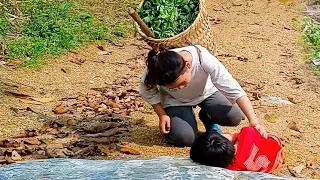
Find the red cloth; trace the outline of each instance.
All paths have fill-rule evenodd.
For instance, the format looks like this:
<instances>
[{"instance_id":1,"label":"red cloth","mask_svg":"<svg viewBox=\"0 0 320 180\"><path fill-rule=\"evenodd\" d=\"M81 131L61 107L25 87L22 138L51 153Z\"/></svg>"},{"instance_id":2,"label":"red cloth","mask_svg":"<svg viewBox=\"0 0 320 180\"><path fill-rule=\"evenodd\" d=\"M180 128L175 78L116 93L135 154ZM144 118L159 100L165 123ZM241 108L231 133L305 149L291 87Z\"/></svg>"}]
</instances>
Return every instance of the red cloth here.
<instances>
[{"instance_id":1,"label":"red cloth","mask_svg":"<svg viewBox=\"0 0 320 180\"><path fill-rule=\"evenodd\" d=\"M241 129L240 133L233 135L233 142L237 140L237 150L233 162L225 168L232 170L243 171L251 171L264 172L269 173L278 168L284 161L283 146L280 139L272 134L268 134L268 138L267 139L261 136L259 132L255 128L249 127L245 127Z\"/></svg>"}]
</instances>

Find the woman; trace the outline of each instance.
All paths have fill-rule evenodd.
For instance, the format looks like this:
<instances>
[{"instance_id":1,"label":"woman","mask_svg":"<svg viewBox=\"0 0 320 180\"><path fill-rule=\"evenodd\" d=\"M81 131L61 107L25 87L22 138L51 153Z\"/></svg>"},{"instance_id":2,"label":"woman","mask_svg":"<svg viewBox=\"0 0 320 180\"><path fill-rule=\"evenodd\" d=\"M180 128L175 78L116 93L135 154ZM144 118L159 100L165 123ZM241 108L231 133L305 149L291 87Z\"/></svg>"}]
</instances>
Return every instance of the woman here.
<instances>
[{"instance_id":1,"label":"woman","mask_svg":"<svg viewBox=\"0 0 320 180\"><path fill-rule=\"evenodd\" d=\"M140 94L146 101L152 105L159 118L159 126L161 133L165 134L170 141L177 146L191 146L198 135L198 130L193 107L200 106L199 118L204 124L207 131L214 129L220 131L216 124L223 126L238 126L243 117L243 112L249 120L250 126L254 127L266 138L266 130L260 125L252 107L251 103L246 94L239 84L219 61L205 47L198 46L190 46L174 49L168 51L164 50L157 53L152 50L149 52L147 60L147 69L142 76L140 86Z\"/></svg>"}]
</instances>

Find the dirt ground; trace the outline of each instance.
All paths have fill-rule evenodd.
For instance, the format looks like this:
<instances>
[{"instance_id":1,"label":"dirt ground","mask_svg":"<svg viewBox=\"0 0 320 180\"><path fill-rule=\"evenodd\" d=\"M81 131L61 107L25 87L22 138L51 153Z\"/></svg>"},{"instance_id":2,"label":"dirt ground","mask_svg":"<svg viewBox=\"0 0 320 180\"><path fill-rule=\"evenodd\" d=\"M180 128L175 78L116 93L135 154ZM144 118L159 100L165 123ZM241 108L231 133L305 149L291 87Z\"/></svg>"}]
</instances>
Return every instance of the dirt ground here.
<instances>
[{"instance_id":1,"label":"dirt ground","mask_svg":"<svg viewBox=\"0 0 320 180\"><path fill-rule=\"evenodd\" d=\"M314 76L308 64L303 63L303 52L301 47L298 43L299 31L296 26L296 22L304 5L298 1L283 4L277 1L261 0L217 0L215 1L207 1L207 8L214 33L215 41L218 46L218 57L245 89L253 101L254 108L262 124L270 131L275 132L284 140L286 159L286 164L274 174L282 176L292 176L287 168L306 164L306 162L313 159L320 163L320 123L319 119L320 103L320 94L319 78ZM39 127L44 118L35 115L20 117L14 116L10 107L21 108L28 106L36 109L47 117L54 117L52 110L59 102L60 98L73 96L79 93L94 93L90 88L97 87L102 87L121 77L129 77L134 89L138 89L139 78L145 67L144 57L148 47L145 43L131 38L118 46L110 45L105 47L106 51L111 52L107 55L100 55L96 44L92 44L60 58L49 61L48 65L41 70L16 68L0 65L0 137L8 137L19 133L26 129ZM134 112L132 116L136 118L144 117L146 122L144 126L134 127L133 136L128 140L130 146L138 150L143 154L135 158L143 158L161 156L169 156L188 157L189 148L177 148L166 144L165 140L160 134L158 128L158 120L156 115L148 110L141 112ZM21 103L18 99L4 95L3 91L12 88L37 97L52 97L56 101L39 105ZM261 99L255 100L253 94L258 94L263 98L274 96L283 98L292 97L296 104L289 105L270 104ZM320 169L304 168L299 177L320 178ZM248 124L245 120L238 128L223 128L224 131L235 131ZM264 115L276 114L276 119L267 121ZM288 127L294 121L297 125L298 131L293 130ZM239 61L237 56L246 57L247 61ZM67 73L62 72L60 68L67 69ZM127 157L119 154L118 159ZM227 54L232 57L226 57Z\"/></svg>"}]
</instances>

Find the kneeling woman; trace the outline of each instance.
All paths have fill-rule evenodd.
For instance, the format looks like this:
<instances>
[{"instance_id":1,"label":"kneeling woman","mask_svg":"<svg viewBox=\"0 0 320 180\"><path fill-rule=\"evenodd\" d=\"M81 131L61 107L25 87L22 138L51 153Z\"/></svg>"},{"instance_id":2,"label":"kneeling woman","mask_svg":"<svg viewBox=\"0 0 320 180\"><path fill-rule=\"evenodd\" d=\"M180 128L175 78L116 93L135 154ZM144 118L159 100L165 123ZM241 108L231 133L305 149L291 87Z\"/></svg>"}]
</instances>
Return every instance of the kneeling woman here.
<instances>
[{"instance_id":1,"label":"kneeling woman","mask_svg":"<svg viewBox=\"0 0 320 180\"><path fill-rule=\"evenodd\" d=\"M141 79L140 88L140 94L146 101L152 105L159 118L159 127L161 132L176 146L191 146L198 135L198 129L193 109L196 105L200 107L199 118L204 124L206 131L216 129L219 133L220 129L217 125L226 126L237 126L243 118L243 114L248 118L250 125L258 130L262 135L266 137L266 131L262 125L260 125L250 101L245 92L238 83L221 63L204 47L197 45L162 51L156 53L152 50L149 52L147 60L147 68Z\"/></svg>"}]
</instances>

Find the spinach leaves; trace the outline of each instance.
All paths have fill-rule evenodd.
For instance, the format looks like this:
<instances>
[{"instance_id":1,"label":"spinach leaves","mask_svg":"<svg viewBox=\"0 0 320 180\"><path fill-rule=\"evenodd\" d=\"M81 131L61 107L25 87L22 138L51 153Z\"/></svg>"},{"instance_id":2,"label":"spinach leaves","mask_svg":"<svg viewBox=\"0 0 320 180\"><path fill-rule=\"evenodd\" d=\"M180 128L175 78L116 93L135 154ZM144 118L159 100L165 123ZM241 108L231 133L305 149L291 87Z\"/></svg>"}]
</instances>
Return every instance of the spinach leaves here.
<instances>
[{"instance_id":1,"label":"spinach leaves","mask_svg":"<svg viewBox=\"0 0 320 180\"><path fill-rule=\"evenodd\" d=\"M139 14L143 20L151 29L154 33L157 38L165 38L172 37L182 32L186 29L193 23L197 16L199 12L199 0L145 0L142 7L138 10Z\"/></svg>"}]
</instances>

